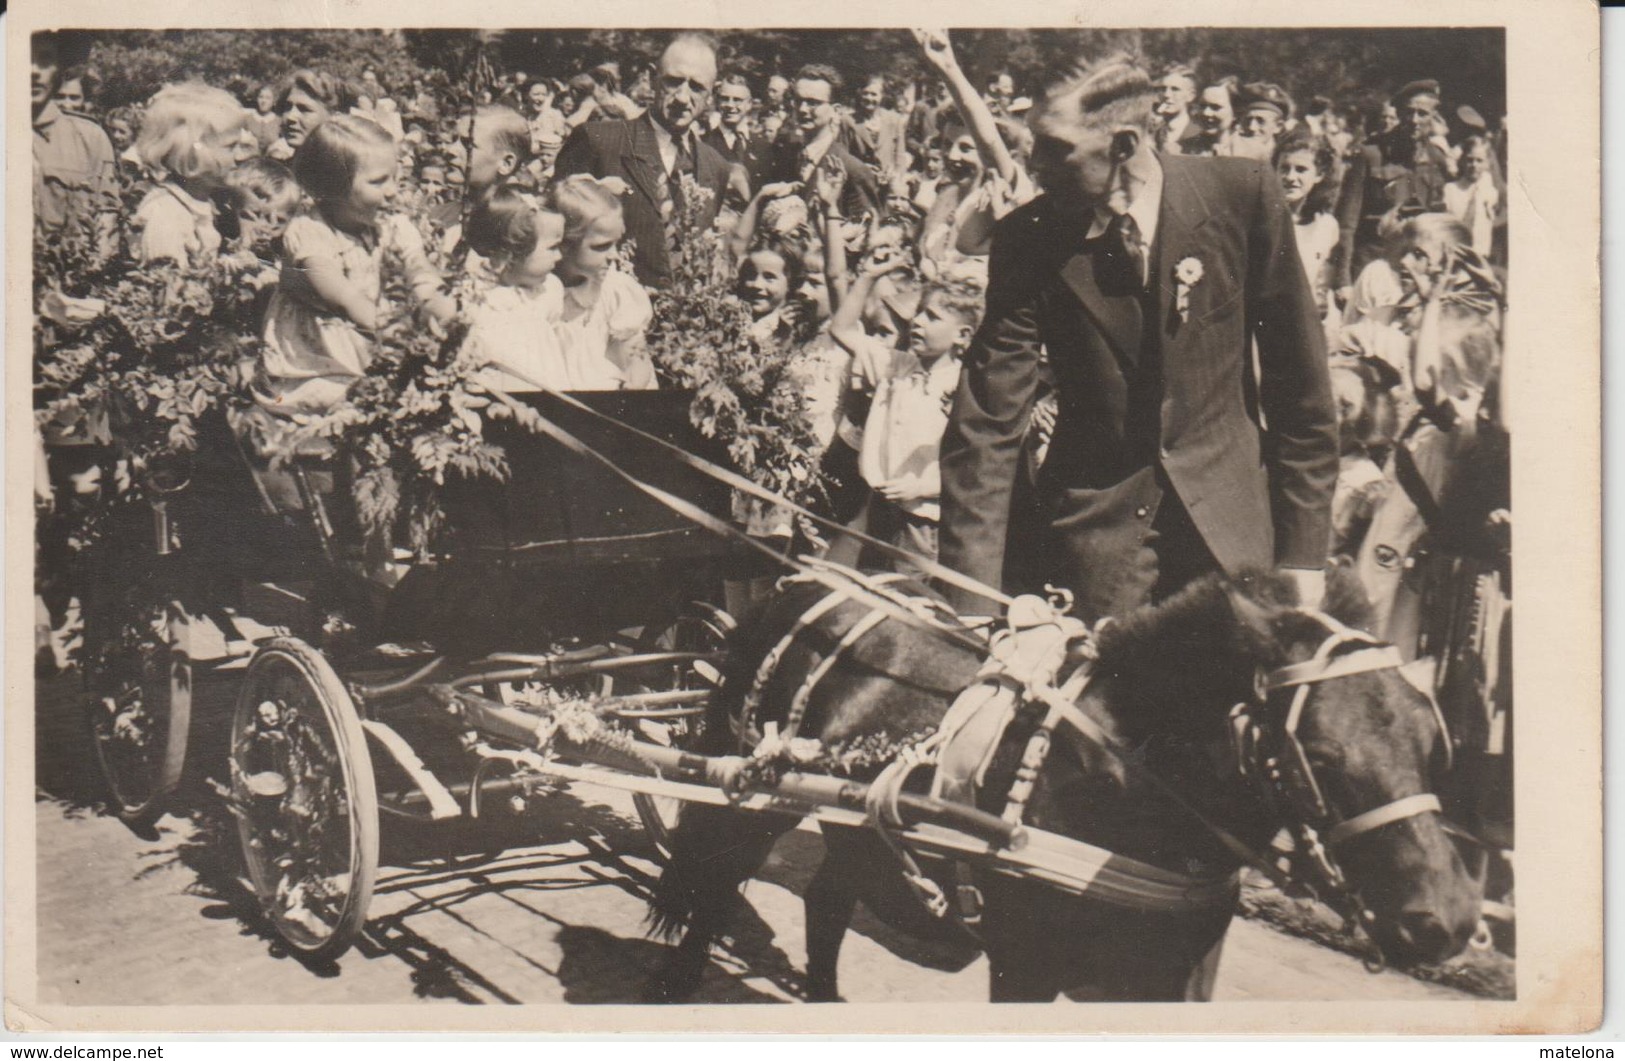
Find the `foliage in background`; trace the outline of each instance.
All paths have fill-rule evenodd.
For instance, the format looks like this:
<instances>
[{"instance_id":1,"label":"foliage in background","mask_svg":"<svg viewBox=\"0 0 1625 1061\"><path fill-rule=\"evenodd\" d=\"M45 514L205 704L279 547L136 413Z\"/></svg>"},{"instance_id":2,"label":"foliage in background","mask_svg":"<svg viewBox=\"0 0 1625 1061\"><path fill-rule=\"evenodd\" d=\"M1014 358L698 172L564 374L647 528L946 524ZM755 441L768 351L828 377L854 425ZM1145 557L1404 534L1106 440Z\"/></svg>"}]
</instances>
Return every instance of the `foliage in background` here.
<instances>
[{"instance_id":1,"label":"foliage in background","mask_svg":"<svg viewBox=\"0 0 1625 1061\"><path fill-rule=\"evenodd\" d=\"M1139 53L1154 65L1180 61L1194 64L1205 80L1228 75L1277 81L1301 101L1319 93L1350 104L1377 100L1406 82L1428 76L1443 81L1448 105L1471 104L1493 122L1505 108L1505 40L1500 29L1239 29L1199 27L1149 30L1082 29L952 30L956 48L974 82L1008 69L1023 93L1034 94L1050 76L1084 59L1120 49ZM308 65L354 80L370 65L392 92L423 79L440 91L466 89L470 69L482 51L491 50L500 69L558 78L602 61L619 61L625 81L654 62L672 30L624 29L567 30L517 29L492 32L465 30L346 31L120 31L98 35L91 62L107 82L103 104L108 108L146 99L164 82L196 76L223 87L247 89ZM906 30L740 30L716 33L723 65L762 79L773 73L791 74L803 62L830 62L852 83L875 71L903 78L928 72Z\"/></svg>"}]
</instances>

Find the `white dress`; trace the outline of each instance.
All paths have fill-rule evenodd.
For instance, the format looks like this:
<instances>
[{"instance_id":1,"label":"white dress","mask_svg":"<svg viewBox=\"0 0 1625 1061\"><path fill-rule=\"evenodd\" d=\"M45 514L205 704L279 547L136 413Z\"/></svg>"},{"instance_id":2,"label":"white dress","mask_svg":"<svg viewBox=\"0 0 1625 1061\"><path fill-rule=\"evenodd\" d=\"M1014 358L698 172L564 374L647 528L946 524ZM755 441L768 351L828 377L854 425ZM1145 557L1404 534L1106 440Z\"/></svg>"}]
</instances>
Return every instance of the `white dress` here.
<instances>
[{"instance_id":1,"label":"white dress","mask_svg":"<svg viewBox=\"0 0 1625 1061\"><path fill-rule=\"evenodd\" d=\"M642 338L654 315L649 296L634 278L611 268L604 276L591 303L586 285L564 289L561 313L557 333L569 390L591 391L627 389L653 389L656 385Z\"/></svg>"},{"instance_id":2,"label":"white dress","mask_svg":"<svg viewBox=\"0 0 1625 1061\"><path fill-rule=\"evenodd\" d=\"M318 260L336 264L348 282L373 304L381 303L384 247L396 248L419 296L439 283L424 251L421 235L401 216L384 216L375 232L357 234L337 230L312 210L292 219L283 238L284 254L280 281L267 309L262 350L262 405L276 413L323 413L344 398L349 385L364 374L373 357L373 342L349 318L326 306L313 290L305 273L306 264Z\"/></svg>"},{"instance_id":3,"label":"white dress","mask_svg":"<svg viewBox=\"0 0 1625 1061\"><path fill-rule=\"evenodd\" d=\"M1336 218L1328 212L1321 212L1305 222L1300 222L1294 225L1297 248L1320 312L1324 332L1330 344L1341 325L1341 316L1334 298L1330 297L1330 259L1340 240L1340 230Z\"/></svg>"},{"instance_id":4,"label":"white dress","mask_svg":"<svg viewBox=\"0 0 1625 1061\"><path fill-rule=\"evenodd\" d=\"M194 198L173 182L166 181L150 190L136 209L132 221L139 234L134 250L137 258L144 263L168 258L184 267L206 264L218 254L221 237L215 225L215 208L212 203Z\"/></svg>"},{"instance_id":5,"label":"white dress","mask_svg":"<svg viewBox=\"0 0 1625 1061\"><path fill-rule=\"evenodd\" d=\"M555 390L572 389L557 333L557 324L563 309L563 287L556 277L549 275L540 287L532 288L498 285L485 289L469 308L470 330L466 342L475 355L492 366L481 373L480 380L509 393L535 391L538 385Z\"/></svg>"}]
</instances>

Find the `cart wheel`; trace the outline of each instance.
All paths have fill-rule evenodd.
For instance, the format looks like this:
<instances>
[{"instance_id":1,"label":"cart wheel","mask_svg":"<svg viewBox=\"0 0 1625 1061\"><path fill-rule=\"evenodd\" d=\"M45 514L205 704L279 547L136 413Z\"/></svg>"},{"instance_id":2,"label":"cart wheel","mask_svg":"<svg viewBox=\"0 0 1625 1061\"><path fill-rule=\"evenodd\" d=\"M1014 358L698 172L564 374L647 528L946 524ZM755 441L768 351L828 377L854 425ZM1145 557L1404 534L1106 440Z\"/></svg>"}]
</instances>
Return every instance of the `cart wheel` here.
<instances>
[{"instance_id":1,"label":"cart wheel","mask_svg":"<svg viewBox=\"0 0 1625 1061\"><path fill-rule=\"evenodd\" d=\"M231 796L247 868L265 915L289 946L310 959L332 959L346 950L365 921L377 874L379 838L378 800L366 739L351 698L336 673L319 652L298 638L277 638L264 645L252 659L235 710L231 732Z\"/></svg>"},{"instance_id":2,"label":"cart wheel","mask_svg":"<svg viewBox=\"0 0 1625 1061\"><path fill-rule=\"evenodd\" d=\"M150 828L164 812L166 800L180 780L188 743L192 687L190 662L168 642L165 619L154 616L147 621L130 624L104 649L86 686L89 693L88 722L98 761L118 817L134 828Z\"/></svg>"},{"instance_id":3,"label":"cart wheel","mask_svg":"<svg viewBox=\"0 0 1625 1061\"><path fill-rule=\"evenodd\" d=\"M726 611L704 602L690 602L679 617L666 626L647 632L641 647L654 651L677 651L711 653L724 651L737 623ZM643 824L662 860L670 860L672 841L685 802L674 797L634 793L633 800ZM672 747L694 751L703 731L703 715L666 722L644 722L645 736ZM715 688L720 675L704 664L674 666L671 673L650 685L666 689Z\"/></svg>"}]
</instances>

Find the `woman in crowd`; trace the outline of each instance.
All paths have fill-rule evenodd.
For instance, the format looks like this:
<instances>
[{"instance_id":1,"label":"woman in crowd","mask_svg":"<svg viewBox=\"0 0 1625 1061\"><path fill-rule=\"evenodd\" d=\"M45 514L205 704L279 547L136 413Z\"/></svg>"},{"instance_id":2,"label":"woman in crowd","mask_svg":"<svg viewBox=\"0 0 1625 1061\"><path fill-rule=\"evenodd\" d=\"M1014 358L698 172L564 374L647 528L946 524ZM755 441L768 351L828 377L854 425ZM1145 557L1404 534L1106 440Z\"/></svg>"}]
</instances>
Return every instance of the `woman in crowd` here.
<instances>
[{"instance_id":1,"label":"woman in crowd","mask_svg":"<svg viewBox=\"0 0 1625 1061\"><path fill-rule=\"evenodd\" d=\"M1324 138L1305 133L1282 140L1275 150L1274 164L1286 201L1294 216L1297 250L1311 283L1328 337L1335 336L1340 326L1339 311L1330 291L1334 253L1340 240L1340 229L1332 209L1336 199L1338 168L1336 153Z\"/></svg>"}]
</instances>

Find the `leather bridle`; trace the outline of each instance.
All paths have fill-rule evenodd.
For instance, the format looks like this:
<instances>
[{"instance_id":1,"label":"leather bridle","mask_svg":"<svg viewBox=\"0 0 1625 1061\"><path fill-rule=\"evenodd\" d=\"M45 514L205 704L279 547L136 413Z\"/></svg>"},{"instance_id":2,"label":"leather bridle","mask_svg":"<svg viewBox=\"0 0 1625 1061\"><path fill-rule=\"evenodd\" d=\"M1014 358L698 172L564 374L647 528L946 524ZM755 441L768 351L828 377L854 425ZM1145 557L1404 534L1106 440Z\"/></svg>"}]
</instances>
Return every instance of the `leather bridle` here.
<instances>
[{"instance_id":1,"label":"leather bridle","mask_svg":"<svg viewBox=\"0 0 1625 1061\"><path fill-rule=\"evenodd\" d=\"M1393 823L1426 814L1443 814L1439 798L1431 791L1408 796L1336 820L1297 732L1310 694L1317 684L1360 674L1399 670L1404 663L1395 647L1316 611L1303 611L1327 629L1327 635L1310 659L1258 674L1253 701L1236 704L1230 715L1231 736L1240 773L1259 787L1268 806L1275 807L1294 838L1293 861L1308 871L1308 885L1327 901L1345 906L1344 915L1369 927L1372 919L1334 857L1335 850L1349 841ZM1444 769L1450 768L1451 738L1438 703L1429 695L1444 756ZM1273 696L1291 690L1291 699L1283 714L1270 708Z\"/></svg>"}]
</instances>

